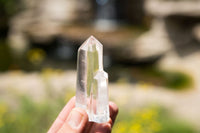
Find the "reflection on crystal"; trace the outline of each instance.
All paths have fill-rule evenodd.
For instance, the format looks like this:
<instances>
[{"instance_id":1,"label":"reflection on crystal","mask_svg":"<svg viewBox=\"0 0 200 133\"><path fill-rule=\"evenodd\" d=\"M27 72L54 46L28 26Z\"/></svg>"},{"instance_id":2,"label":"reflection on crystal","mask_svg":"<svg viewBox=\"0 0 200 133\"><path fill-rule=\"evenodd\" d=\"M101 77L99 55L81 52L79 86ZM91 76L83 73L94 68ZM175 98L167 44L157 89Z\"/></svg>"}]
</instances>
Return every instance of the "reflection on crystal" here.
<instances>
[{"instance_id":1,"label":"reflection on crystal","mask_svg":"<svg viewBox=\"0 0 200 133\"><path fill-rule=\"evenodd\" d=\"M92 36L86 40L81 46L78 51L77 71L77 80L76 101L76 106L85 109L87 112L89 117L89 121L91 121L99 123L107 122L109 119L109 115L108 94L108 75L107 73L103 71L103 47L101 43L95 38Z\"/></svg>"}]
</instances>

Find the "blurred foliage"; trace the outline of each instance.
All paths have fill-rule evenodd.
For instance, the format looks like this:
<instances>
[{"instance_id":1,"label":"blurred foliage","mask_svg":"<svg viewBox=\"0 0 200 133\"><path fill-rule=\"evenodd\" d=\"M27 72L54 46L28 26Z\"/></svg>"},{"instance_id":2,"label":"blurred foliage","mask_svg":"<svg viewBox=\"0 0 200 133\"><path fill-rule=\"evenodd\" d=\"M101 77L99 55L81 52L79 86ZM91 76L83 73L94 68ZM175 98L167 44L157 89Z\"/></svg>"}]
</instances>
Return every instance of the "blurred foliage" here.
<instances>
[{"instance_id":1,"label":"blurred foliage","mask_svg":"<svg viewBox=\"0 0 200 133\"><path fill-rule=\"evenodd\" d=\"M142 109L139 111L135 111L127 113L123 112L120 115L118 119L119 119L116 124L113 131L115 133L150 133L155 133L159 131L161 131L161 123L159 123L158 119L159 115L157 109L155 108L144 108L146 109Z\"/></svg>"},{"instance_id":2,"label":"blurred foliage","mask_svg":"<svg viewBox=\"0 0 200 133\"><path fill-rule=\"evenodd\" d=\"M167 110L157 106L150 106L140 109L138 109L134 111L127 112L126 110L122 110L114 127L113 132L116 133L196 133L195 129L191 125L176 118L175 118L167 112Z\"/></svg>"},{"instance_id":3,"label":"blurred foliage","mask_svg":"<svg viewBox=\"0 0 200 133\"><path fill-rule=\"evenodd\" d=\"M109 68L108 72L110 76L110 81L113 82L123 83L130 82L141 82L157 86L161 86L165 87L169 89L176 90L183 90L188 88L192 88L194 84L193 78L187 73L181 71L171 70L162 70L156 66L155 65L135 66L122 66L118 65L120 66L113 66L110 70Z\"/></svg>"},{"instance_id":4,"label":"blurred foliage","mask_svg":"<svg viewBox=\"0 0 200 133\"><path fill-rule=\"evenodd\" d=\"M154 84L158 83L158 85L160 85L168 87L169 89L180 90L187 88L189 88L193 86L193 80L191 76L185 73L180 71L176 71L162 70L156 67L147 67L149 68L145 68L140 72L145 75L147 79L152 79L152 80Z\"/></svg>"},{"instance_id":5,"label":"blurred foliage","mask_svg":"<svg viewBox=\"0 0 200 133\"><path fill-rule=\"evenodd\" d=\"M1 14L8 16L6 17L13 15L15 12L16 14L16 12L19 7L19 0L0 0L0 8Z\"/></svg>"},{"instance_id":6,"label":"blurred foliage","mask_svg":"<svg viewBox=\"0 0 200 133\"><path fill-rule=\"evenodd\" d=\"M32 70L40 70L42 69L42 65L45 60L46 56L46 54L42 49L34 48L36 49L31 49L28 51L20 58L15 57L11 50L10 50L9 46L5 40L0 40L0 62L1 60L0 67L0 71L14 70L18 69L22 69L27 71Z\"/></svg>"},{"instance_id":7,"label":"blurred foliage","mask_svg":"<svg viewBox=\"0 0 200 133\"><path fill-rule=\"evenodd\" d=\"M46 132L49 128L65 104L74 94L72 91L68 91L67 94L53 99L50 95L45 101L39 103L34 101L28 97L22 96L19 97L19 104L17 109L13 109L4 103L0 103L0 132L3 133L25 133L23 132L30 133L39 133ZM154 106L145 107L140 109L136 109L133 111L127 112L127 110L122 107L120 108L120 112L114 127L113 129L113 133L196 133L193 127L186 123L178 119L173 117L164 109L160 107Z\"/></svg>"},{"instance_id":8,"label":"blurred foliage","mask_svg":"<svg viewBox=\"0 0 200 133\"><path fill-rule=\"evenodd\" d=\"M17 12L18 11L19 11L20 6L19 1L21 0L0 0L0 38L5 39L7 36L9 29L9 22L10 18L16 14Z\"/></svg>"},{"instance_id":9,"label":"blurred foliage","mask_svg":"<svg viewBox=\"0 0 200 133\"><path fill-rule=\"evenodd\" d=\"M46 55L45 51L41 49L37 48L33 49L32 49L27 52L27 57L29 62L35 65L41 64L44 60Z\"/></svg>"},{"instance_id":10,"label":"blurred foliage","mask_svg":"<svg viewBox=\"0 0 200 133\"><path fill-rule=\"evenodd\" d=\"M17 110L13 110L10 106L10 108L4 104L0 104L0 132L3 133L14 133L12 132L19 133L42 133L47 131L49 127L53 122L53 121L57 116L60 110L61 110L65 103L63 102L66 100L57 99L57 103L54 102L50 100L47 100L43 102L39 103L33 102L34 101L27 97L20 97L20 104Z\"/></svg>"},{"instance_id":11,"label":"blurred foliage","mask_svg":"<svg viewBox=\"0 0 200 133\"><path fill-rule=\"evenodd\" d=\"M52 118L51 113L50 115L49 111L53 110L51 106L45 103L46 104L38 104L32 103L34 102L29 99L24 97L21 100L20 107L19 107L20 109L15 112L7 113L4 116L2 121L3 121L4 124L5 125L0 128L0 132L5 133L9 133L13 132L20 133L27 132L25 133L41 132L45 132L46 129L44 127L48 126L49 123ZM5 118L8 117L10 118ZM9 120L10 119L12 120Z\"/></svg>"},{"instance_id":12,"label":"blurred foliage","mask_svg":"<svg viewBox=\"0 0 200 133\"><path fill-rule=\"evenodd\" d=\"M3 71L8 70L12 62L12 56L8 47L8 46L5 41L0 40L0 62L1 60L0 65L0 71Z\"/></svg>"}]
</instances>

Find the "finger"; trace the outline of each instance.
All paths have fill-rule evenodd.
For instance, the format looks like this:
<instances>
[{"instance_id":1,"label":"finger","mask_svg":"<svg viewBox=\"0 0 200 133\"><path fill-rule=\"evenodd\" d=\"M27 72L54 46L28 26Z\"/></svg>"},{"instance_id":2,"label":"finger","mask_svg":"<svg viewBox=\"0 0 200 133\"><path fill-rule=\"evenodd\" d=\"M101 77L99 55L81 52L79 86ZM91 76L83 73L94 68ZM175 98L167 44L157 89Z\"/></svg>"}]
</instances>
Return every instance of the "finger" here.
<instances>
[{"instance_id":1,"label":"finger","mask_svg":"<svg viewBox=\"0 0 200 133\"><path fill-rule=\"evenodd\" d=\"M71 98L67 104L62 110L52 125L48 132L49 133L56 133L62 126L64 122L67 118L72 109L75 107L75 97Z\"/></svg>"},{"instance_id":2,"label":"finger","mask_svg":"<svg viewBox=\"0 0 200 133\"><path fill-rule=\"evenodd\" d=\"M109 102L110 116L110 117L112 120L112 127L114 123L117 115L118 113L118 108L116 104L112 102Z\"/></svg>"},{"instance_id":3,"label":"finger","mask_svg":"<svg viewBox=\"0 0 200 133\"><path fill-rule=\"evenodd\" d=\"M110 118L109 121L105 123L94 123L92 128L91 129L89 133L111 133L112 125L112 121Z\"/></svg>"},{"instance_id":4,"label":"finger","mask_svg":"<svg viewBox=\"0 0 200 133\"><path fill-rule=\"evenodd\" d=\"M116 104L112 102L109 102L110 117L109 121L105 123L102 123L98 124L100 123L95 123L93 124L89 133L111 133L111 130L114 123L117 115L118 113L118 108Z\"/></svg>"},{"instance_id":5,"label":"finger","mask_svg":"<svg viewBox=\"0 0 200 133\"><path fill-rule=\"evenodd\" d=\"M93 122L88 121L87 124L87 125L84 130L84 133L89 133L91 129L95 123Z\"/></svg>"},{"instance_id":6,"label":"finger","mask_svg":"<svg viewBox=\"0 0 200 133\"><path fill-rule=\"evenodd\" d=\"M86 126L88 120L88 116L86 112L83 109L79 108L74 108L69 115L67 119L62 126L58 132L59 133L82 133L84 129Z\"/></svg>"}]
</instances>

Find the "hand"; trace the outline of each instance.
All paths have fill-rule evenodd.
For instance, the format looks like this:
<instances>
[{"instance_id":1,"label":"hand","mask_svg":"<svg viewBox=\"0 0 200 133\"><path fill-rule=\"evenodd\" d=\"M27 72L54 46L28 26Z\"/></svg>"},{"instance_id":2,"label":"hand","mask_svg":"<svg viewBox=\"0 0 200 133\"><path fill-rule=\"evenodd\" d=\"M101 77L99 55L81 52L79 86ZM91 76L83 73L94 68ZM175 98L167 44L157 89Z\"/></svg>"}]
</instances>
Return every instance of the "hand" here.
<instances>
[{"instance_id":1,"label":"hand","mask_svg":"<svg viewBox=\"0 0 200 133\"><path fill-rule=\"evenodd\" d=\"M110 133L116 117L118 113L118 109L117 105L112 102L109 102L110 116L110 120L106 123L101 123L101 124L88 121L88 116L86 112L83 109L75 107L75 97L74 97L70 99L70 100L60 113L52 125L48 132L49 133Z\"/></svg>"}]
</instances>

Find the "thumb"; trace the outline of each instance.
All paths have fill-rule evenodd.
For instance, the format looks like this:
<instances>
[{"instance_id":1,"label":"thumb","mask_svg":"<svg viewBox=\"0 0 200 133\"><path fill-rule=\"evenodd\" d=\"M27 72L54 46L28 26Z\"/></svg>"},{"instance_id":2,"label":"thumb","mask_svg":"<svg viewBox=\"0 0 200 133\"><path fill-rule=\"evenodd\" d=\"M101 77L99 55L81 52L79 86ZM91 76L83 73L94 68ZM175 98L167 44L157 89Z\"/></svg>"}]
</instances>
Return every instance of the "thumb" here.
<instances>
[{"instance_id":1,"label":"thumb","mask_svg":"<svg viewBox=\"0 0 200 133\"><path fill-rule=\"evenodd\" d=\"M58 132L59 133L82 133L84 129L86 126L88 120L88 116L86 112L82 109L78 108L74 108L70 113L68 117Z\"/></svg>"}]
</instances>

